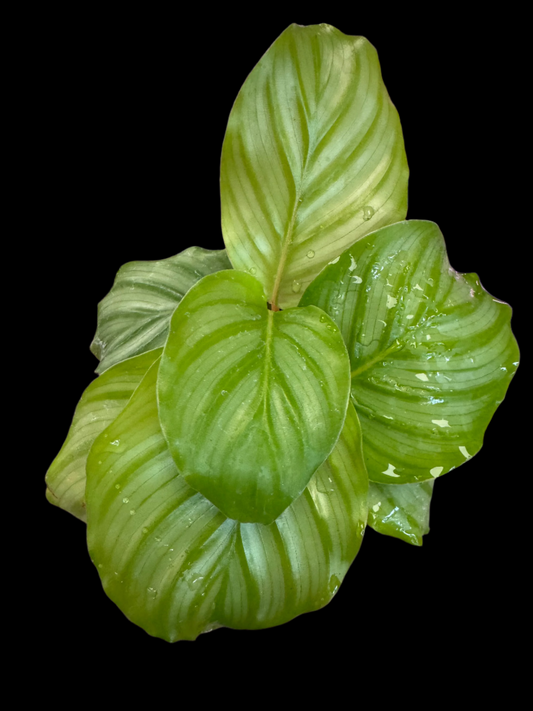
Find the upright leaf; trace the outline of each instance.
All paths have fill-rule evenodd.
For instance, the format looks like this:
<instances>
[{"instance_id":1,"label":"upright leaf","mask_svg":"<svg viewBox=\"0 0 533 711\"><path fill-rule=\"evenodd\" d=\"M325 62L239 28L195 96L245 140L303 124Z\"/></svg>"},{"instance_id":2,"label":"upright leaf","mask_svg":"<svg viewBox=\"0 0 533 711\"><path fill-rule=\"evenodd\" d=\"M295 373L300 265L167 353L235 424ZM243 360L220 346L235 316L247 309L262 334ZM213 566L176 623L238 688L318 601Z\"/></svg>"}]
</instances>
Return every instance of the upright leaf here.
<instances>
[{"instance_id":1,"label":"upright leaf","mask_svg":"<svg viewBox=\"0 0 533 711\"><path fill-rule=\"evenodd\" d=\"M518 364L519 351L510 327L511 308L484 291L475 274L461 275L450 267L442 234L433 222L407 221L381 229L359 241L323 271L302 297L302 306L315 304L329 313L341 330L348 348L352 370L352 399L360 417L364 436L366 461L370 480L392 484L411 483L437 477L464 463L481 448L485 429L505 393Z\"/></svg>"},{"instance_id":2,"label":"upright leaf","mask_svg":"<svg viewBox=\"0 0 533 711\"><path fill-rule=\"evenodd\" d=\"M368 525L379 533L401 539L413 545L422 546L422 536L429 532L429 518L430 506L435 480L431 480L413 484L390 485L371 482L369 488L368 506L369 512Z\"/></svg>"},{"instance_id":3,"label":"upright leaf","mask_svg":"<svg viewBox=\"0 0 533 711\"><path fill-rule=\"evenodd\" d=\"M337 328L328 316L315 307L274 312L268 309L265 295L259 282L252 276L239 271L223 271L206 277L188 292L174 314L160 369L158 392L162 428L179 470L189 484L204 495L229 517L245 522L270 523L302 492L313 474L331 452L343 426L350 390L350 367L345 345Z\"/></svg>"},{"instance_id":4,"label":"upright leaf","mask_svg":"<svg viewBox=\"0 0 533 711\"><path fill-rule=\"evenodd\" d=\"M347 36L331 26L322 24L305 27L291 25L273 44L248 77L238 96L230 116L222 152L221 179L222 228L229 256L235 268L254 273L264 286L269 302L284 308L298 304L299 295L324 266L355 241L370 231L404 218L406 214L408 170L399 118L383 84L377 53L365 38Z\"/></svg>"},{"instance_id":5,"label":"upright leaf","mask_svg":"<svg viewBox=\"0 0 533 711\"><path fill-rule=\"evenodd\" d=\"M156 396L157 362L150 370L122 414L96 441L89 456L87 493L89 550L107 594L132 621L151 634L172 641L195 638L201 633L221 626L256 629L281 624L300 614L320 608L333 597L360 546L366 520L367 479L362 456L359 424L354 410L350 405L342 434L332 454L312 478L303 494L271 525L243 524L225 517L214 505L190 487L176 469L159 425Z\"/></svg>"},{"instance_id":6,"label":"upright leaf","mask_svg":"<svg viewBox=\"0 0 533 711\"><path fill-rule=\"evenodd\" d=\"M74 414L73 421L64 444L46 474L47 489L46 494L48 501L71 513L82 520L86 521L85 496L86 472L86 462L89 451L95 439L123 410L135 389L142 379L153 362L161 355L162 349L157 349L117 364L90 384L83 394Z\"/></svg>"},{"instance_id":7,"label":"upright leaf","mask_svg":"<svg viewBox=\"0 0 533 711\"><path fill-rule=\"evenodd\" d=\"M120 361L164 345L172 313L187 291L203 276L224 269L232 268L224 250L214 251L196 247L190 247L177 255L163 260L130 262L120 267L111 291L99 304L97 332L91 346L91 350L101 362L95 372L101 373Z\"/></svg>"}]
</instances>

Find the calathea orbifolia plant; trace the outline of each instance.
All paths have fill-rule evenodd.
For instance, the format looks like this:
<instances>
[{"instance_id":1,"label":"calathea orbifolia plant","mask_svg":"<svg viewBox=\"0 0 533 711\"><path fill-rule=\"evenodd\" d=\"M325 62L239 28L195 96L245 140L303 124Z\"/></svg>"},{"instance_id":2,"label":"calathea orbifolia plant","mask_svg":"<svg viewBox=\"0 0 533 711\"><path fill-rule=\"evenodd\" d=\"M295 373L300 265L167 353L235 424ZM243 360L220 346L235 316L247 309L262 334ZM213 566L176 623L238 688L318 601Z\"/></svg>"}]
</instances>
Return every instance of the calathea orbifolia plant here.
<instances>
[{"instance_id":1,"label":"calathea orbifolia plant","mask_svg":"<svg viewBox=\"0 0 533 711\"><path fill-rule=\"evenodd\" d=\"M481 448L483 434L518 365L518 350L510 328L510 308L484 291L475 275L460 275L449 266L441 232L433 222L406 220L408 171L399 118L383 84L376 52L365 38L347 36L327 25L304 27L292 25L277 39L247 79L232 110L224 142L221 169L222 228L227 251L213 252L194 246L167 260L126 264L100 306L92 350L100 360L99 375L82 396L66 441L47 474L48 500L87 521L89 551L108 595L134 623L167 640L190 639L214 627L257 628L277 625L331 600L358 551L366 525L419 546L426 529L434 479L462 465Z\"/></svg>"}]
</instances>

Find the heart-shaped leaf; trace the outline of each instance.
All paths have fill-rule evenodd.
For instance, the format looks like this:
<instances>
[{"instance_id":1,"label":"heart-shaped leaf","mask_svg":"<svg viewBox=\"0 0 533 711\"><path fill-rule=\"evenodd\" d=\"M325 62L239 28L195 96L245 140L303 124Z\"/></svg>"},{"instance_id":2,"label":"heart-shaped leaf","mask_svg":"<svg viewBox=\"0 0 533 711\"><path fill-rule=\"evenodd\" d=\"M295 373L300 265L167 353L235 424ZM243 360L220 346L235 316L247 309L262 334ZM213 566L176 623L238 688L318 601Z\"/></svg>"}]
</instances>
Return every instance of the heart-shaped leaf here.
<instances>
[{"instance_id":1,"label":"heart-shaped leaf","mask_svg":"<svg viewBox=\"0 0 533 711\"><path fill-rule=\"evenodd\" d=\"M349 407L342 434L332 454L315 474L302 495L271 525L243 524L225 517L215 506L189 486L177 470L159 426L156 396L157 363L154 364L123 412L96 441L89 455L87 493L89 551L108 595L132 621L144 628L148 633L171 641L196 638L200 633L222 626L256 629L281 624L302 613L322 607L333 597L361 544L367 513L367 478L362 457L360 427L353 406Z\"/></svg>"},{"instance_id":2,"label":"heart-shaped leaf","mask_svg":"<svg viewBox=\"0 0 533 711\"><path fill-rule=\"evenodd\" d=\"M399 118L383 84L377 53L365 38L348 36L325 24L305 27L291 25L272 45L248 77L238 96L231 113L223 146L221 169L222 227L227 250L234 267L255 274L263 284L270 303L284 308L298 304L299 295L324 266L360 237L377 228L404 218L406 214L408 170Z\"/></svg>"},{"instance_id":3,"label":"heart-shaped leaf","mask_svg":"<svg viewBox=\"0 0 533 711\"><path fill-rule=\"evenodd\" d=\"M85 496L86 472L86 462L89 451L95 439L122 411L150 366L161 355L162 349L157 349L117 364L92 382L84 392L75 412L73 421L64 444L51 465L46 475L47 490L46 495L49 502L71 513L82 520L86 521Z\"/></svg>"},{"instance_id":4,"label":"heart-shaped leaf","mask_svg":"<svg viewBox=\"0 0 533 711\"><path fill-rule=\"evenodd\" d=\"M164 345L172 313L187 291L205 275L232 267L224 250L213 251L197 247L190 247L174 257L157 261L140 261L127 263L119 269L112 289L98 306L98 324L96 334L90 349L100 361L96 372L101 373L120 361Z\"/></svg>"},{"instance_id":5,"label":"heart-shaped leaf","mask_svg":"<svg viewBox=\"0 0 533 711\"><path fill-rule=\"evenodd\" d=\"M174 313L160 368L158 391L161 425L178 469L189 484L216 505L225 515L243 522L270 523L302 492L313 474L331 452L343 426L350 389L350 367L346 348L337 327L328 316L315 307L274 312L268 309L262 285L249 274L231 270L209 275L190 290Z\"/></svg>"},{"instance_id":6,"label":"heart-shaped leaf","mask_svg":"<svg viewBox=\"0 0 533 711\"><path fill-rule=\"evenodd\" d=\"M344 253L336 263L326 267L302 298L302 305L315 304L329 313L340 327L350 355L352 370L352 399L360 417L365 443L364 451L370 480L386 483L411 483L439 476L462 464L481 448L485 429L505 393L518 364L519 351L510 327L511 309L483 290L475 274L460 275L449 266L442 234L435 223L423 221L406 221L382 229L365 237Z\"/></svg>"},{"instance_id":7,"label":"heart-shaped leaf","mask_svg":"<svg viewBox=\"0 0 533 711\"><path fill-rule=\"evenodd\" d=\"M390 485L371 482L369 487L368 506L369 514L368 525L378 532L390 536L398 538L414 545L422 546L422 536L429 532L429 516L434 480L414 484Z\"/></svg>"}]
</instances>

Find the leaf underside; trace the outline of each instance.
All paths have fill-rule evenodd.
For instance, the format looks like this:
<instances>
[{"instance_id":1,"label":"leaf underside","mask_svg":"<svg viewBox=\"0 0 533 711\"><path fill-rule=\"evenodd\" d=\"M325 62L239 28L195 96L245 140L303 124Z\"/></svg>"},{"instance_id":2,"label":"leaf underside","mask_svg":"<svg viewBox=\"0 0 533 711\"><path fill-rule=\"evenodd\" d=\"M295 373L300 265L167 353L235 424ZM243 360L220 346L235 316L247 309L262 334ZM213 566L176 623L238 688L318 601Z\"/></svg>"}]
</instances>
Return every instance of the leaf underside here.
<instances>
[{"instance_id":1,"label":"leaf underside","mask_svg":"<svg viewBox=\"0 0 533 711\"><path fill-rule=\"evenodd\" d=\"M376 50L365 38L347 36L328 25L299 26L291 25L273 44L247 78L232 109L223 146L221 168L222 227L228 254L235 268L255 274L264 286L269 301L283 308L297 305L301 293L325 265L355 241L370 231L404 218L406 214L408 170L399 118L383 83Z\"/></svg>"},{"instance_id":2,"label":"leaf underside","mask_svg":"<svg viewBox=\"0 0 533 711\"><path fill-rule=\"evenodd\" d=\"M48 470L45 478L47 485L46 495L49 502L65 510L86 522L85 495L86 473L86 462L89 451L95 439L122 411L136 388L153 362L161 355L162 349L156 349L116 365L91 383L85 391L77 406L71 426L64 444Z\"/></svg>"},{"instance_id":3,"label":"leaf underside","mask_svg":"<svg viewBox=\"0 0 533 711\"><path fill-rule=\"evenodd\" d=\"M434 222L406 221L382 229L365 237L344 253L337 262L328 266L303 295L301 305L315 304L327 312L338 324L348 349L352 370L352 399L361 421L365 445L365 458L370 480L390 484L412 483L437 477L464 463L481 448L485 429L504 395L518 365L518 348L510 327L511 308L485 292L475 274L459 274L449 266L442 234Z\"/></svg>"},{"instance_id":4,"label":"leaf underside","mask_svg":"<svg viewBox=\"0 0 533 711\"><path fill-rule=\"evenodd\" d=\"M90 349L100 361L96 371L100 374L118 362L156 348L164 346L172 313L187 291L204 276L222 269L231 269L225 250L208 250L198 247L190 247L177 255L164 260L131 262L122 266L118 272L112 289L98 306L98 322L97 331Z\"/></svg>"},{"instance_id":5,"label":"leaf underside","mask_svg":"<svg viewBox=\"0 0 533 711\"><path fill-rule=\"evenodd\" d=\"M156 383L158 363L153 365L123 412L96 441L89 456L87 493L89 550L107 594L133 622L143 627L148 633L172 641L195 638L201 633L221 626L255 629L281 624L302 613L322 607L332 598L361 544L367 513L367 479L363 461L359 423L353 407L349 407L343 431L331 456L315 474L303 494L271 525L243 524L225 517L215 506L188 485L176 468L157 419Z\"/></svg>"},{"instance_id":6,"label":"leaf underside","mask_svg":"<svg viewBox=\"0 0 533 711\"><path fill-rule=\"evenodd\" d=\"M368 510L369 514L368 525L378 532L393 537L398 538L413 545L421 546L423 536L429 532L429 513L434 484L434 479L414 484L391 485L369 482Z\"/></svg>"},{"instance_id":7,"label":"leaf underside","mask_svg":"<svg viewBox=\"0 0 533 711\"><path fill-rule=\"evenodd\" d=\"M315 307L274 312L268 309L265 295L259 282L249 274L232 270L209 275L191 289L174 313L169 337L163 353L159 376L158 395L162 428L179 470L190 485L205 496L229 517L245 522L271 523L303 490L313 474L331 452L343 427L350 389L349 360L339 330L328 316Z\"/></svg>"}]
</instances>

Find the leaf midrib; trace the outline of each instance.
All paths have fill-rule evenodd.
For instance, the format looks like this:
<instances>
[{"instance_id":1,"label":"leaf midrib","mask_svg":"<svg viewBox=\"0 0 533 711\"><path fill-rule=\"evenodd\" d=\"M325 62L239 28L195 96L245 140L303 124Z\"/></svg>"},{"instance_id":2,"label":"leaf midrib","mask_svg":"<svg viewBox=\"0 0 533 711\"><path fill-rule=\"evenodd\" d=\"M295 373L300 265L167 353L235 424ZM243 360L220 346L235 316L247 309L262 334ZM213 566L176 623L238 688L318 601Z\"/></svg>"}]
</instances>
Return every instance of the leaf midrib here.
<instances>
[{"instance_id":1,"label":"leaf midrib","mask_svg":"<svg viewBox=\"0 0 533 711\"><path fill-rule=\"evenodd\" d=\"M291 219L282 244L282 249L273 289L271 300L272 311L279 311L277 304L279 290L290 246L292 242L292 237L294 229L294 225L299 205L301 193L301 187L299 187L297 191ZM302 176L305 170L305 165L302 174Z\"/></svg>"},{"instance_id":2,"label":"leaf midrib","mask_svg":"<svg viewBox=\"0 0 533 711\"><path fill-rule=\"evenodd\" d=\"M271 300L271 305L272 311L280 311L277 304L279 291L284 270L292 240L297 212L300 205L302 193L302 187L307 168L309 158L316 148L315 124L314 115L307 119L308 141L307 152L302 167L299 184L297 189L292 213L290 221L282 243L282 248L280 260L276 274Z\"/></svg>"},{"instance_id":3,"label":"leaf midrib","mask_svg":"<svg viewBox=\"0 0 533 711\"><path fill-rule=\"evenodd\" d=\"M357 377L362 373L377 363L383 360L391 353L395 351L403 349L404 345L397 339L393 344L366 363L360 367L356 369L351 372L351 378L352 380Z\"/></svg>"},{"instance_id":4,"label":"leaf midrib","mask_svg":"<svg viewBox=\"0 0 533 711\"><path fill-rule=\"evenodd\" d=\"M269 390L269 377L271 365L272 355L271 351L273 335L274 315L273 311L267 311L267 324L265 340L265 352L262 388L262 399L264 411L266 411L266 403Z\"/></svg>"},{"instance_id":5,"label":"leaf midrib","mask_svg":"<svg viewBox=\"0 0 533 711\"><path fill-rule=\"evenodd\" d=\"M436 313L429 315L424 323L420 323L407 332L398 337L390 346L376 355L376 356L360 367L351 372L351 378L352 380L357 377L377 363L384 360L390 353L401 350L408 344L401 341L407 336L407 333L412 334L425 328L436 318L444 312L436 312Z\"/></svg>"}]
</instances>

